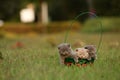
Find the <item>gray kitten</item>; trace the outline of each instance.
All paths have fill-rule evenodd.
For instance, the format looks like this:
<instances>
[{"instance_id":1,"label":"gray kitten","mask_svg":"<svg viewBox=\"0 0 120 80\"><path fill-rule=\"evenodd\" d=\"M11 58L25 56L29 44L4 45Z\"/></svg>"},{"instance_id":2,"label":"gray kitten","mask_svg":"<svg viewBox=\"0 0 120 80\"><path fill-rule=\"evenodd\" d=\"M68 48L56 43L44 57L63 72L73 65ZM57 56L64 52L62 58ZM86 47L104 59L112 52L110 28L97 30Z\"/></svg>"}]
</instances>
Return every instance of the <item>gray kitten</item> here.
<instances>
[{"instance_id":1,"label":"gray kitten","mask_svg":"<svg viewBox=\"0 0 120 80\"><path fill-rule=\"evenodd\" d=\"M96 51L96 47L93 45L88 45L84 47L84 48L88 50L88 54L89 54L88 60L91 60L91 58L96 59L97 59Z\"/></svg>"},{"instance_id":2,"label":"gray kitten","mask_svg":"<svg viewBox=\"0 0 120 80\"><path fill-rule=\"evenodd\" d=\"M78 59L76 55L73 51L70 45L71 44L65 43L61 43L63 44L58 45L58 47L60 58L60 63L63 64L64 64L65 58L71 57L71 59L72 57L77 64L78 60Z\"/></svg>"}]
</instances>

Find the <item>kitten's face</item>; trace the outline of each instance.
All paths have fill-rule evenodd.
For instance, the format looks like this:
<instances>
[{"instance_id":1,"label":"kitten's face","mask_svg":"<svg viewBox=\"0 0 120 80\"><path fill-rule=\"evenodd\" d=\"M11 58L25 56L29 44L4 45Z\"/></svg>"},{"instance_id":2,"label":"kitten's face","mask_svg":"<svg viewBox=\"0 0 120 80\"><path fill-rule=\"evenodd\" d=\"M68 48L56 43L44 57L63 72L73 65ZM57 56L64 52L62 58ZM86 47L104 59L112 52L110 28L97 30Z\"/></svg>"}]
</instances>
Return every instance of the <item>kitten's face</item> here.
<instances>
[{"instance_id":1,"label":"kitten's face","mask_svg":"<svg viewBox=\"0 0 120 80\"><path fill-rule=\"evenodd\" d=\"M78 57L82 59L87 59L89 57L88 50L83 48L78 48L74 50L76 51L75 52Z\"/></svg>"},{"instance_id":2,"label":"kitten's face","mask_svg":"<svg viewBox=\"0 0 120 80\"><path fill-rule=\"evenodd\" d=\"M71 49L70 44L64 43L65 44L60 44L58 47L59 53L61 56L65 56L70 55Z\"/></svg>"}]
</instances>

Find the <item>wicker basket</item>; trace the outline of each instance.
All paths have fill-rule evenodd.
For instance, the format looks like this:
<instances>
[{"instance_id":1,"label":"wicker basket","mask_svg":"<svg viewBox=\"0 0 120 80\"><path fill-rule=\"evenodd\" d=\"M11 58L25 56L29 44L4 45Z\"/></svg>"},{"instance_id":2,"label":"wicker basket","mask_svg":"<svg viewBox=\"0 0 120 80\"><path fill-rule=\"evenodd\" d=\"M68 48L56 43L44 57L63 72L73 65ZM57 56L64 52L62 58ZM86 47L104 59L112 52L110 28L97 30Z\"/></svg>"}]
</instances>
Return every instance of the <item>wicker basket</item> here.
<instances>
[{"instance_id":1,"label":"wicker basket","mask_svg":"<svg viewBox=\"0 0 120 80\"><path fill-rule=\"evenodd\" d=\"M75 63L75 62L73 58L66 58L64 64L68 66L74 65L81 66L87 66L89 63L90 65L94 63L94 58L93 58L90 60L84 59L80 59L79 57L78 62L79 63Z\"/></svg>"}]
</instances>

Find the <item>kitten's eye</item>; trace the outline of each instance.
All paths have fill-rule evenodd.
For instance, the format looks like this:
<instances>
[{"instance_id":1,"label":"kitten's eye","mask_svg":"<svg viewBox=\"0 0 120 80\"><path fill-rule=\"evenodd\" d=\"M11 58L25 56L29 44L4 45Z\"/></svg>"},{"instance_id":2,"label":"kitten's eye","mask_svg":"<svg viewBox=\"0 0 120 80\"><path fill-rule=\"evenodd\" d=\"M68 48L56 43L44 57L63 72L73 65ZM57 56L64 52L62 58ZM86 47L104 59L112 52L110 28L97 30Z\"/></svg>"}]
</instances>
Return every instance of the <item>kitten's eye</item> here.
<instances>
[{"instance_id":1,"label":"kitten's eye","mask_svg":"<svg viewBox=\"0 0 120 80\"><path fill-rule=\"evenodd\" d=\"M85 47L85 49L88 49L88 47Z\"/></svg>"},{"instance_id":2,"label":"kitten's eye","mask_svg":"<svg viewBox=\"0 0 120 80\"><path fill-rule=\"evenodd\" d=\"M76 49L76 52L78 52L78 49Z\"/></svg>"}]
</instances>

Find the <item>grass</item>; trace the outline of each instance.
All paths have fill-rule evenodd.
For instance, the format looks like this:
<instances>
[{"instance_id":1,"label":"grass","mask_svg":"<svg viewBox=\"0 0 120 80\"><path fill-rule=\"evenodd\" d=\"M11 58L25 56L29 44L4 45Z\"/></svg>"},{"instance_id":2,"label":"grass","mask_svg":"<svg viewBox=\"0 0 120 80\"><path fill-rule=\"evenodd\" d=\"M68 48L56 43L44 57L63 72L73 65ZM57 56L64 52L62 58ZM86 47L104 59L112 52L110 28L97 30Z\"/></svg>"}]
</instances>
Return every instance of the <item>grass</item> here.
<instances>
[{"instance_id":1,"label":"grass","mask_svg":"<svg viewBox=\"0 0 120 80\"><path fill-rule=\"evenodd\" d=\"M98 32L98 34L101 30L101 28L100 24L102 23L102 28L103 30L101 31L106 32L120 32L120 18L118 17L113 17L109 18L105 17L107 18L104 17L102 18L94 19L90 19L86 21L82 30L84 32Z\"/></svg>"},{"instance_id":2,"label":"grass","mask_svg":"<svg viewBox=\"0 0 120 80\"><path fill-rule=\"evenodd\" d=\"M64 41L64 33L59 33L57 34L51 34L47 35L47 34L38 35L34 37L21 36L16 38L1 38L0 41L0 50L2 53L4 58L0 63L0 80L119 80L120 78L119 74L120 72L120 36L119 38L120 35L116 33L103 34L102 47L99 49L98 58L95 62L94 65L85 67L79 67L73 66L69 67L65 66L61 66L59 63L59 60L57 48L56 46L61 43ZM99 34L91 34L75 33L71 33L69 37L68 38L68 42L72 45L74 44L76 40L79 40L84 42L87 44L95 44L97 47L99 39ZM16 44L17 41L23 42L21 43L24 44L23 48L12 48L12 46ZM53 42L51 42L47 41L51 38ZM51 43L53 43L56 45L55 46L51 46ZM73 49L76 47L72 46Z\"/></svg>"}]
</instances>

